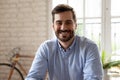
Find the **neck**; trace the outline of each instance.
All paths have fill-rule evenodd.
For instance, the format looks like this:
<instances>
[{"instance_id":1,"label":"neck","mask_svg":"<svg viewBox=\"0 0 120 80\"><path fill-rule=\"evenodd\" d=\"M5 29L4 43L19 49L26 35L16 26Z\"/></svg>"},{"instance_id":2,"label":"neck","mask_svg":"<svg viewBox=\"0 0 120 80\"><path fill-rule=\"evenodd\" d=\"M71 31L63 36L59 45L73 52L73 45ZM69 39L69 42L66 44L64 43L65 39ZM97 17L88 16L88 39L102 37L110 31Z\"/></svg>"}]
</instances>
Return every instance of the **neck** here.
<instances>
[{"instance_id":1,"label":"neck","mask_svg":"<svg viewBox=\"0 0 120 80\"><path fill-rule=\"evenodd\" d=\"M72 38L68 41L67 42L63 42L59 40L60 45L66 50L73 42L75 37Z\"/></svg>"}]
</instances>

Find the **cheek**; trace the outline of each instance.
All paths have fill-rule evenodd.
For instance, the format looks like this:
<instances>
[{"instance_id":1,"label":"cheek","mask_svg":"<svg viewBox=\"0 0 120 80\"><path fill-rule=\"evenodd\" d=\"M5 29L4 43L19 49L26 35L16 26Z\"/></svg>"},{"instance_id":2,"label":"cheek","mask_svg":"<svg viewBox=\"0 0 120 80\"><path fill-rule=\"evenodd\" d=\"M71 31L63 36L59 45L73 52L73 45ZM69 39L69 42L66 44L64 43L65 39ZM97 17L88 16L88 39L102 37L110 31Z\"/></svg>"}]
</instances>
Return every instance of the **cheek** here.
<instances>
[{"instance_id":1,"label":"cheek","mask_svg":"<svg viewBox=\"0 0 120 80\"><path fill-rule=\"evenodd\" d=\"M73 26L68 29L72 30L76 30L76 28L77 27Z\"/></svg>"},{"instance_id":2,"label":"cheek","mask_svg":"<svg viewBox=\"0 0 120 80\"><path fill-rule=\"evenodd\" d=\"M59 28L55 26L53 26L54 31L60 30L59 29Z\"/></svg>"},{"instance_id":3,"label":"cheek","mask_svg":"<svg viewBox=\"0 0 120 80\"><path fill-rule=\"evenodd\" d=\"M77 25L74 25L73 29L76 30L77 29Z\"/></svg>"},{"instance_id":4,"label":"cheek","mask_svg":"<svg viewBox=\"0 0 120 80\"><path fill-rule=\"evenodd\" d=\"M54 25L54 30L60 30L60 26Z\"/></svg>"}]
</instances>

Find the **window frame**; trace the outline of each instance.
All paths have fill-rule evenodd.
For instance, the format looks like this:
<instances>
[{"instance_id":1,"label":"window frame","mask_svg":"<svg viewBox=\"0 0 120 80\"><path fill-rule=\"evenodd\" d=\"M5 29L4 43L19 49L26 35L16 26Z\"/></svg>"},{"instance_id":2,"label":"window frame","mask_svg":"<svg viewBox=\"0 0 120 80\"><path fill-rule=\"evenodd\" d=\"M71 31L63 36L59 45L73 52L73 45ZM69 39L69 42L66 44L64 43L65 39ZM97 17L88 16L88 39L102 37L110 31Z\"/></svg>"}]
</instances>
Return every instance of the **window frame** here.
<instances>
[{"instance_id":1,"label":"window frame","mask_svg":"<svg viewBox=\"0 0 120 80\"><path fill-rule=\"evenodd\" d=\"M112 25L111 20L111 0L101 0L101 45L100 43L101 47L100 49L102 49L100 51L104 50L107 52L105 53L110 53L111 55L112 51L112 46L111 42L112 44L111 35L111 23ZM84 3L83 10L83 23L84 29L83 30L84 32L83 33L85 37L85 26L86 26L85 22L86 24L85 19L86 21L85 14L85 1L87 0L83 0L83 5ZM53 10L52 9L52 4L53 6L52 0L49 0L50 5L49 3L50 6L51 4L51 8L49 8L49 11ZM50 21L51 17L49 14L50 19L49 17L49 23L51 26L52 23ZM68 3L66 4L69 4L69 0L65 1ZM53 39L52 35L53 36L55 37L56 36L52 34L50 38L52 37ZM49 28L50 33L51 32L52 28L51 30Z\"/></svg>"}]
</instances>

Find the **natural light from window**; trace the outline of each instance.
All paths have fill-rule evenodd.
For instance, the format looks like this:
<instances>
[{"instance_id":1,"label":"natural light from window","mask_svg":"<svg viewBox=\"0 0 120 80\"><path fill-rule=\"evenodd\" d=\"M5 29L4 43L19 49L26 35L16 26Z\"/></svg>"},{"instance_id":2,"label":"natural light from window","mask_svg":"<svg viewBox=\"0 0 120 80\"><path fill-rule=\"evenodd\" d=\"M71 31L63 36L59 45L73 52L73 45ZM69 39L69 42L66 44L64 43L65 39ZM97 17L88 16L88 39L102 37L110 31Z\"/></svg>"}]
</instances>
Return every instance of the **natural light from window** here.
<instances>
[{"instance_id":1,"label":"natural light from window","mask_svg":"<svg viewBox=\"0 0 120 80\"><path fill-rule=\"evenodd\" d=\"M77 19L77 27L76 34L80 35L81 36L85 36L90 39L94 41L98 46L100 51L104 50L105 47L109 47L108 51L110 55L113 54L113 57L112 55L111 60L120 60L120 28L120 0L53 0L53 4L52 8L56 6L58 4L68 4L73 7L76 13ZM111 77L111 79L109 80L120 80L120 77ZM102 42L104 43L102 46ZM103 6L104 3L104 8ZM109 22L108 20L109 18ZM108 12L110 13L107 13ZM103 39L104 38L106 39Z\"/></svg>"}]
</instances>

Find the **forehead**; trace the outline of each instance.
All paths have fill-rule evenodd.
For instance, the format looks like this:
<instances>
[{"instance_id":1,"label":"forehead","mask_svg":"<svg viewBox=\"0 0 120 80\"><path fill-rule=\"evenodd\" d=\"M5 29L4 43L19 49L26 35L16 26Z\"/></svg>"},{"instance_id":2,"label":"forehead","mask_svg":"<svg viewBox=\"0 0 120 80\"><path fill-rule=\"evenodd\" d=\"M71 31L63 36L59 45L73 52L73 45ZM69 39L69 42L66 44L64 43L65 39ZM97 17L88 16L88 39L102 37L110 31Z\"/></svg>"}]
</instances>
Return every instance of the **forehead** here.
<instances>
[{"instance_id":1,"label":"forehead","mask_svg":"<svg viewBox=\"0 0 120 80\"><path fill-rule=\"evenodd\" d=\"M73 20L73 16L71 11L67 11L59 13L58 13L54 15L55 21L60 20L64 21L65 20Z\"/></svg>"}]
</instances>

